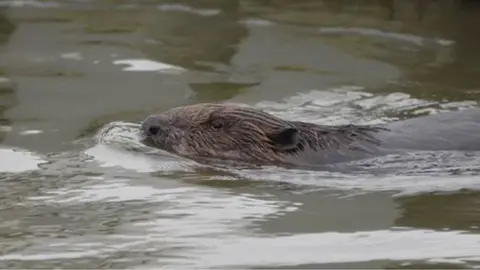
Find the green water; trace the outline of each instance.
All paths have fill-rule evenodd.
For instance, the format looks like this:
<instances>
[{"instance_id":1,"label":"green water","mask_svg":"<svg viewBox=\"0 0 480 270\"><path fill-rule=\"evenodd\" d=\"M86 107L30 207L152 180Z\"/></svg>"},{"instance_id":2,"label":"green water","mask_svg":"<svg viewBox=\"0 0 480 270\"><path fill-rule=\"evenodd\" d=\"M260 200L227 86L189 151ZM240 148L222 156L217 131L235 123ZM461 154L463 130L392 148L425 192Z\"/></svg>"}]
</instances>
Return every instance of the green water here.
<instances>
[{"instance_id":1,"label":"green water","mask_svg":"<svg viewBox=\"0 0 480 270\"><path fill-rule=\"evenodd\" d=\"M389 170L381 175L354 173L342 174L268 168L259 171L225 170L217 171L173 159L155 159L128 149L136 142L130 124L137 123L150 113L197 102L236 102L250 104L287 118L330 124L389 121L443 110L477 106L480 95L480 5L474 1L427 0L343 1L298 0L258 1L217 0L177 1L145 0L26 1L2 0L0 7L0 268L189 268L469 268L480 265L479 209L480 153L444 153L393 158L375 164ZM99 131L113 123L122 128L108 134L104 143L98 142Z\"/></svg>"}]
</instances>

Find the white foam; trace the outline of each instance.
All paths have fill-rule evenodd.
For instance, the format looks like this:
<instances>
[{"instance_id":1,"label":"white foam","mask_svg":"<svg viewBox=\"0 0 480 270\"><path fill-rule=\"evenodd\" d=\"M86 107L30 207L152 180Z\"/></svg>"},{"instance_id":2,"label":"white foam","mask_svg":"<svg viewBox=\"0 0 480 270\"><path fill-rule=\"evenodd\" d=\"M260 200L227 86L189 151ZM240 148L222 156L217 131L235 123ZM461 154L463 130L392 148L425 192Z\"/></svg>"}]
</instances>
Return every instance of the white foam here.
<instances>
[{"instance_id":1,"label":"white foam","mask_svg":"<svg viewBox=\"0 0 480 270\"><path fill-rule=\"evenodd\" d=\"M0 172L5 172L16 173L25 171L34 170L38 169L38 165L44 162L40 157L30 152L25 151L21 150L15 149L0 148Z\"/></svg>"},{"instance_id":2,"label":"white foam","mask_svg":"<svg viewBox=\"0 0 480 270\"><path fill-rule=\"evenodd\" d=\"M177 160L171 160L158 158L158 159L151 156L145 155L145 153L136 153L116 148L106 145L99 144L86 150L85 154L92 157L95 161L99 163L101 167L121 167L125 169L132 170L143 173L163 171L162 172L168 171L186 170L186 166L181 162Z\"/></svg>"},{"instance_id":3,"label":"white foam","mask_svg":"<svg viewBox=\"0 0 480 270\"><path fill-rule=\"evenodd\" d=\"M180 67L163 63L145 59L125 59L121 60L117 60L112 63L119 65L127 65L129 66L122 69L125 71L157 71L167 73L172 73L177 74L186 71L185 69Z\"/></svg>"},{"instance_id":4,"label":"white foam","mask_svg":"<svg viewBox=\"0 0 480 270\"><path fill-rule=\"evenodd\" d=\"M163 4L158 6L158 9L162 11L186 12L191 13L202 16L213 16L217 15L221 13L221 11L217 9L196 9L186 5L180 4Z\"/></svg>"},{"instance_id":5,"label":"white foam","mask_svg":"<svg viewBox=\"0 0 480 270\"><path fill-rule=\"evenodd\" d=\"M126 169L144 173L149 172L166 171L187 170L189 163L182 159L156 149L151 149L140 143L138 133L138 125L124 122L112 122L102 128L96 136L97 144L89 149L85 150L85 154L91 157L103 167L121 167ZM148 153L156 153L153 155L148 155Z\"/></svg>"}]
</instances>

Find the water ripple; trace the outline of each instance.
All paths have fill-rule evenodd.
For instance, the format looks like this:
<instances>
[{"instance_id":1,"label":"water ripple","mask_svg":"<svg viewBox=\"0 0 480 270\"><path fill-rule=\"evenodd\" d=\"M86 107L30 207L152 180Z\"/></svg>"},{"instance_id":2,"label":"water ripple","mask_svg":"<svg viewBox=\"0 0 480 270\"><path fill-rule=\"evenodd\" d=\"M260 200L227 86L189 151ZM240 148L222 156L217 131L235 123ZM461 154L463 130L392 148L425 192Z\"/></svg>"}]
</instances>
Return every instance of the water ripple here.
<instances>
[{"instance_id":1,"label":"water ripple","mask_svg":"<svg viewBox=\"0 0 480 270\"><path fill-rule=\"evenodd\" d=\"M260 192L289 184L292 188L282 190L294 194L327 191L347 191L348 196L391 191L396 197L435 192L449 192L467 189L479 190L480 152L419 152L381 157L349 163L342 167L328 167L323 171L312 171L274 167L246 168L200 164L144 145L139 141L138 124L123 122L112 122L101 128L94 138L94 145L80 153L49 154L47 163L33 166L38 181L29 185L19 185L23 179L18 175L9 175L1 184L11 197L21 198L1 212L9 219L0 223L0 227L6 235L15 234L14 242L7 237L3 238L4 245L11 246L0 258L7 265L16 262L34 262L46 266L80 267L85 259L91 265L102 266L102 261L109 259L109 264L203 268L283 266L361 262L380 260L424 260L461 263L478 261L480 240L477 236L458 231L404 230L391 229L354 232L338 232L298 233L291 235L266 233L260 229L261 223L277 219L289 212L298 211L302 204L293 197L284 200L270 192ZM376 121L372 111L384 116L381 121L393 121L399 116L386 114L390 111L404 112L432 106L441 110L449 110L453 104L431 106L428 101L413 99L407 95L395 94L380 97L361 92L361 89L343 88L329 93L318 91L296 96L283 102L265 102L255 105L282 117L323 122L338 123L340 118L363 121ZM221 182L252 183L256 192L245 192L240 189L221 188ZM452 107L475 106L470 103L460 103ZM16 152L7 150L6 160ZM337 110L343 107L349 110Z\"/></svg>"},{"instance_id":2,"label":"water ripple","mask_svg":"<svg viewBox=\"0 0 480 270\"><path fill-rule=\"evenodd\" d=\"M46 161L34 153L29 152L24 150L16 149L0 148L0 173L3 172L15 173L32 170L36 170L39 168L38 166Z\"/></svg>"},{"instance_id":3,"label":"water ripple","mask_svg":"<svg viewBox=\"0 0 480 270\"><path fill-rule=\"evenodd\" d=\"M443 46L450 46L456 43L452 40L436 38L430 39L423 37L411 34L396 33L392 32L383 31L378 29L357 27L321 27L319 30L320 33L325 34L356 34L368 36L374 36L378 37L395 39L401 41L407 41L419 46L424 45L430 43L434 43Z\"/></svg>"},{"instance_id":4,"label":"water ripple","mask_svg":"<svg viewBox=\"0 0 480 270\"><path fill-rule=\"evenodd\" d=\"M261 238L245 237L226 242L214 239L206 240L204 245L209 248L195 253L197 262L189 267L205 268L251 267L293 266L315 264L360 262L380 260L412 260L432 259L436 260L443 259L443 262L480 262L480 236L457 231L441 232L426 230L382 230L378 231L363 231L352 233L338 233L334 232L322 233L300 234L290 236ZM235 260L230 259L235 256ZM250 252L241 252L246 250Z\"/></svg>"},{"instance_id":5,"label":"water ripple","mask_svg":"<svg viewBox=\"0 0 480 270\"><path fill-rule=\"evenodd\" d=\"M269 167L263 167L258 169L223 167L212 164L201 164L141 145L136 137L138 126L119 122L115 122L103 128L99 134L99 144L86 151L105 166L116 166L146 172L160 172L164 177L169 175L182 179L197 178L224 181L253 181L261 183L284 184L307 187L311 191L322 189L335 190L348 190L354 192L372 192L385 191L396 192L398 196L429 192L448 192L465 189L478 190L480 187L476 178L480 175L480 152L448 151L421 151L383 156L332 166L326 166L324 171L310 171ZM394 121L401 114L408 112L414 116L418 110L424 112L425 108L436 108L435 112L475 106L472 102L433 104L427 100L414 99L405 94L395 93L383 96L374 96L356 87L344 87L328 91L313 91L295 96L283 102L261 102L255 106L284 118L322 123L334 124L356 122L373 123ZM196 173L206 168L211 168L210 173L201 177ZM152 151L157 151L157 155L146 155ZM389 113L393 111L397 114Z\"/></svg>"},{"instance_id":6,"label":"water ripple","mask_svg":"<svg viewBox=\"0 0 480 270\"><path fill-rule=\"evenodd\" d=\"M232 235L253 235L247 229L256 220L263 220L269 216L273 217L287 211L294 211L297 207L295 203L276 200L269 196L253 196L249 194L233 194L216 189L192 187L184 187L160 189L146 186L137 186L131 181L120 181L116 179L104 179L105 183L85 186L80 188L72 189L67 188L48 193L44 196L32 197L28 199L33 203L40 201L47 205L62 205L66 211L71 211L69 207L77 207L86 203L92 204L105 203L118 203L139 200L149 203L143 206L144 210L134 215L130 213L130 219L125 220L115 228L115 234L96 234L92 231L85 237L77 237L73 230L67 237L44 239L38 238L34 244L20 252L0 256L0 260L6 261L13 260L31 261L40 260L61 260L90 257L111 257L120 252L145 252L152 249L161 252L156 256L162 265L174 263L178 265L197 261L188 254L205 250L205 243L210 239L229 239ZM99 211L105 215L110 216L108 208L99 207ZM159 250L160 245L165 248ZM48 253L43 252L48 249Z\"/></svg>"}]
</instances>

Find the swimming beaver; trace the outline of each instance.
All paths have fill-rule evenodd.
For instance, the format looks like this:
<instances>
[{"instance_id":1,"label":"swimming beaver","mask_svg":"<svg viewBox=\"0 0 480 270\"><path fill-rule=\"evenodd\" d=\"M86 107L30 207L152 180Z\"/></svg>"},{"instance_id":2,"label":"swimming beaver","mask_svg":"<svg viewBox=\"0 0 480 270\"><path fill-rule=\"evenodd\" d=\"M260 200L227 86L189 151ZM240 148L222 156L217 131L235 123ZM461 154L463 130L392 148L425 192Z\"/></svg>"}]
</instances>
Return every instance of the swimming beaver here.
<instances>
[{"instance_id":1,"label":"swimming beaver","mask_svg":"<svg viewBox=\"0 0 480 270\"><path fill-rule=\"evenodd\" d=\"M260 165L315 166L370 157L403 151L420 150L480 150L480 109L470 109L419 117L403 121L398 121L382 125L348 125L330 126L298 121L287 121L258 109L242 105L202 103L174 108L160 114L148 116L142 123L141 127L145 143L172 153L192 159L210 159L227 160Z\"/></svg>"}]
</instances>

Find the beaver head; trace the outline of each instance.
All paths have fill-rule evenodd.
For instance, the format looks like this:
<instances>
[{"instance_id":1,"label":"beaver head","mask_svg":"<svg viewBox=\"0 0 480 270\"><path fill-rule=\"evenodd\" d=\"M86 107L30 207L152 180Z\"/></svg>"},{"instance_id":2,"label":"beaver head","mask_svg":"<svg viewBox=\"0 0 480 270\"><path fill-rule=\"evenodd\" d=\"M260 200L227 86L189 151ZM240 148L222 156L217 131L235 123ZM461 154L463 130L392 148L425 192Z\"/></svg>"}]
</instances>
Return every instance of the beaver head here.
<instances>
[{"instance_id":1,"label":"beaver head","mask_svg":"<svg viewBox=\"0 0 480 270\"><path fill-rule=\"evenodd\" d=\"M265 164L281 161L283 155L298 148L299 142L299 131L293 123L279 118L260 110L249 107L231 104L212 104L204 103L173 108L163 113L149 116L142 122L142 129L145 139L149 144L161 149L183 156L194 158L212 158L217 159L246 161Z\"/></svg>"}]
</instances>

